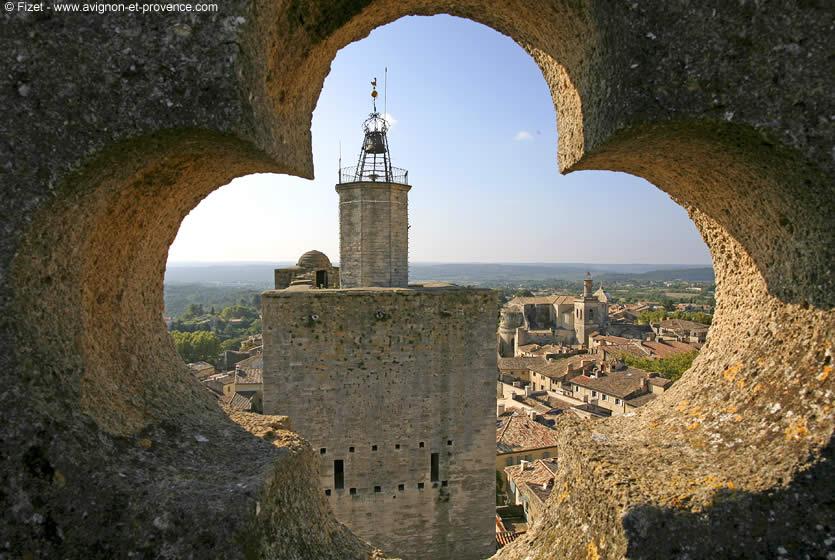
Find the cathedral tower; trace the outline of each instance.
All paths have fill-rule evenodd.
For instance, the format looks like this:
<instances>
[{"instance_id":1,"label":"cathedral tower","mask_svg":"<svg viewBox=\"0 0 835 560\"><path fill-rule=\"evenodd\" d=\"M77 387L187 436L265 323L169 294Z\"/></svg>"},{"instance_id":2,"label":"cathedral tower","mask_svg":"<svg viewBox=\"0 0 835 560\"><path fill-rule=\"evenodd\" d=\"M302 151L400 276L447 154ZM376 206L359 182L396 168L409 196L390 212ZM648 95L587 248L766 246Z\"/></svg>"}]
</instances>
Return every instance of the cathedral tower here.
<instances>
[{"instance_id":1,"label":"cathedral tower","mask_svg":"<svg viewBox=\"0 0 835 560\"><path fill-rule=\"evenodd\" d=\"M574 326L577 339L580 344L588 344L589 335L596 331L599 332L603 318L598 298L592 292L592 278L589 272L587 272L583 284L583 292L582 296L575 299L574 306Z\"/></svg>"}]
</instances>

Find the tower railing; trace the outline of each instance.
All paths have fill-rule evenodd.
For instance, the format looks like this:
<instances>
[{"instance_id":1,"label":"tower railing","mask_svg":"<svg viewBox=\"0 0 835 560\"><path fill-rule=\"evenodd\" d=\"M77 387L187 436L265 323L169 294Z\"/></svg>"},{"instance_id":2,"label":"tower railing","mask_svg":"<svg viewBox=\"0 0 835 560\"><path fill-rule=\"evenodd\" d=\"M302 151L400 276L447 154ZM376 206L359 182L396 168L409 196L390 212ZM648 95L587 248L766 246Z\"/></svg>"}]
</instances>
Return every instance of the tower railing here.
<instances>
[{"instance_id":1,"label":"tower railing","mask_svg":"<svg viewBox=\"0 0 835 560\"><path fill-rule=\"evenodd\" d=\"M376 169L367 167L362 169L357 166L342 167L339 171L339 184L358 182L369 182L394 183L398 184L409 185L408 178L408 170L396 167L391 167L388 178L384 169Z\"/></svg>"}]
</instances>

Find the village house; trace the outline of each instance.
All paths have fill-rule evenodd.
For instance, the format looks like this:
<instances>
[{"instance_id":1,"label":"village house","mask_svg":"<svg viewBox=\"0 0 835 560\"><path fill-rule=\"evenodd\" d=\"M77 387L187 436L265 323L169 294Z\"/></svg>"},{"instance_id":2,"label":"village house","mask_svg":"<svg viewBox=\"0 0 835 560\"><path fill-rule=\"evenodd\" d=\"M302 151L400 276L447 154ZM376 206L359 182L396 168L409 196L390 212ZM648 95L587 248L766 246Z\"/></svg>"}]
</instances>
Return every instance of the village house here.
<instances>
[{"instance_id":1,"label":"village house","mask_svg":"<svg viewBox=\"0 0 835 560\"><path fill-rule=\"evenodd\" d=\"M204 361L200 361L187 364L191 371L194 376L199 380L203 380L212 375L216 373L215 367L212 365Z\"/></svg>"},{"instance_id":2,"label":"village house","mask_svg":"<svg viewBox=\"0 0 835 560\"><path fill-rule=\"evenodd\" d=\"M549 458L555 456L557 443L556 432L550 428L535 420L535 413L526 414L510 409L497 417L496 442L496 470L504 476L504 468L518 463L523 460L530 461L542 458Z\"/></svg>"},{"instance_id":3,"label":"village house","mask_svg":"<svg viewBox=\"0 0 835 560\"><path fill-rule=\"evenodd\" d=\"M548 458L546 459L538 459L532 462L524 461L517 465L506 467L504 470L507 481L507 491L513 504L522 506L525 517L529 527L539 517L549 496L553 490L555 477L557 469L557 458Z\"/></svg>"},{"instance_id":4,"label":"village house","mask_svg":"<svg viewBox=\"0 0 835 560\"><path fill-rule=\"evenodd\" d=\"M569 378L590 370L596 363L595 357L588 354L580 354L566 358L554 360L544 360L530 365L528 375L533 391L546 391L557 392L561 391L562 383Z\"/></svg>"},{"instance_id":5,"label":"village house","mask_svg":"<svg viewBox=\"0 0 835 560\"><path fill-rule=\"evenodd\" d=\"M698 343L705 343L709 326L701 323L680 319L666 319L657 324L652 325L657 340L675 340L683 342Z\"/></svg>"},{"instance_id":6,"label":"village house","mask_svg":"<svg viewBox=\"0 0 835 560\"><path fill-rule=\"evenodd\" d=\"M621 415L634 410L652 400L659 394L664 392L672 384L670 380L642 370L623 366L617 367L604 364L607 371L596 369L589 373L571 378L563 386L564 395L591 405L585 409L592 414L599 416Z\"/></svg>"},{"instance_id":7,"label":"village house","mask_svg":"<svg viewBox=\"0 0 835 560\"><path fill-rule=\"evenodd\" d=\"M643 358L658 359L668 358L678 354L696 352L701 348L701 343L683 342L676 340L640 340L608 335L595 335L590 338L589 352L597 354L602 361L612 361L625 354Z\"/></svg>"},{"instance_id":8,"label":"village house","mask_svg":"<svg viewBox=\"0 0 835 560\"><path fill-rule=\"evenodd\" d=\"M204 385L214 393L222 403L236 410L250 410L254 412L262 412L263 392L263 357L260 353L237 363L233 371L211 375L203 380ZM250 403L245 408L241 398L245 399ZM241 397L235 400L235 395Z\"/></svg>"},{"instance_id":9,"label":"village house","mask_svg":"<svg viewBox=\"0 0 835 560\"><path fill-rule=\"evenodd\" d=\"M497 360L498 369L501 377L506 376L515 380L519 380L527 382L530 380L529 372L531 367L544 362L544 358L540 357L499 357Z\"/></svg>"}]
</instances>

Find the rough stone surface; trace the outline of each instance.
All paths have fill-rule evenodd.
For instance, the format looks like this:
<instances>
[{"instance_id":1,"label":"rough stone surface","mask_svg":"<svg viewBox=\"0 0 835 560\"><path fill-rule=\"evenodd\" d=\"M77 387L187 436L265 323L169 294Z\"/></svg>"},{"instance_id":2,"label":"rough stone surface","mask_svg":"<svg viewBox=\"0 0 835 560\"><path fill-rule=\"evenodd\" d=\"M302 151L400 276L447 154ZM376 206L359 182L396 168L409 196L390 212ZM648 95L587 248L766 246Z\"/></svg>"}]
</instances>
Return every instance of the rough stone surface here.
<instances>
[{"instance_id":1,"label":"rough stone surface","mask_svg":"<svg viewBox=\"0 0 835 560\"><path fill-rule=\"evenodd\" d=\"M429 288L292 289L266 292L262 295L262 321L264 329L264 411L289 415L295 429L319 452L321 485L337 518L373 545L408 560L480 560L495 551L495 345L493 341L498 304L496 291L437 286ZM335 485L335 461L342 461L342 488ZM432 478L432 453L437 457L437 478Z\"/></svg>"},{"instance_id":2,"label":"rough stone surface","mask_svg":"<svg viewBox=\"0 0 835 560\"><path fill-rule=\"evenodd\" d=\"M0 75L0 177L3 218L0 228L0 368L3 378L0 471L0 555L43 557L212 557L361 557L372 552L324 513L311 457L249 437L200 392L177 358L162 325L162 282L167 250L183 217L201 198L233 177L260 170L311 176L310 118L335 51L402 15L445 13L468 17L508 34L535 57L554 96L560 132L559 159L562 170L611 169L643 175L686 207L712 250L718 281L718 310L705 350L678 384L635 416L562 427L559 485L539 526L499 554L500 558L651 558L715 556L826 557L833 549L832 459L835 262L834 196L832 15L829 3L608 1L362 0L265 2L223 1L217 14L169 14L150 17L8 13L0 15L4 70Z\"/></svg>"}]
</instances>

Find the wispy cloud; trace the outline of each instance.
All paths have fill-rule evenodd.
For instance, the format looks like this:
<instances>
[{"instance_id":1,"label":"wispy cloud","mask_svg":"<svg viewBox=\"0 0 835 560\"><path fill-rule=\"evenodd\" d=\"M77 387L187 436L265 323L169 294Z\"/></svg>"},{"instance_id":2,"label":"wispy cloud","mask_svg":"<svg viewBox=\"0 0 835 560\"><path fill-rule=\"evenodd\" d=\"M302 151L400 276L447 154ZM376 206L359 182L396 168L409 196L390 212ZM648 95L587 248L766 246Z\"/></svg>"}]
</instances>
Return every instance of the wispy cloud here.
<instances>
[{"instance_id":1,"label":"wispy cloud","mask_svg":"<svg viewBox=\"0 0 835 560\"><path fill-rule=\"evenodd\" d=\"M533 137L531 133L527 131L523 130L517 132L513 139L516 141L528 141L532 139Z\"/></svg>"},{"instance_id":2,"label":"wispy cloud","mask_svg":"<svg viewBox=\"0 0 835 560\"><path fill-rule=\"evenodd\" d=\"M388 113L384 113L383 118L387 121L389 128L393 128L397 123L398 121L392 114Z\"/></svg>"}]
</instances>

